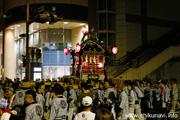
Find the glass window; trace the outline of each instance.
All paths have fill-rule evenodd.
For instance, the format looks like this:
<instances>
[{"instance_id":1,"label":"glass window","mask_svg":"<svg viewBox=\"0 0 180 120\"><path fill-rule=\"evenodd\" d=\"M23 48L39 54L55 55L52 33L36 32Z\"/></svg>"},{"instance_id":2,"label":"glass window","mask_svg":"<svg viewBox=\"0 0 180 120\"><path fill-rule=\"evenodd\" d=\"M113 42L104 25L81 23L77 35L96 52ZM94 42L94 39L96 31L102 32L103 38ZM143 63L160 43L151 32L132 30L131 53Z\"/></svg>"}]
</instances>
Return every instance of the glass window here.
<instances>
[{"instance_id":1,"label":"glass window","mask_svg":"<svg viewBox=\"0 0 180 120\"><path fill-rule=\"evenodd\" d=\"M100 13L99 16L99 29L102 30L106 30L107 29L106 22L106 13Z\"/></svg>"},{"instance_id":2,"label":"glass window","mask_svg":"<svg viewBox=\"0 0 180 120\"><path fill-rule=\"evenodd\" d=\"M115 14L111 13L108 13L108 30L115 30Z\"/></svg>"},{"instance_id":3,"label":"glass window","mask_svg":"<svg viewBox=\"0 0 180 120\"><path fill-rule=\"evenodd\" d=\"M65 44L66 42L65 46L67 46L69 48L73 47L72 46L71 32L73 30L65 30Z\"/></svg>"},{"instance_id":4,"label":"glass window","mask_svg":"<svg viewBox=\"0 0 180 120\"><path fill-rule=\"evenodd\" d=\"M63 46L63 30L61 29L51 29L50 32L50 50L53 51L62 50Z\"/></svg>"},{"instance_id":5,"label":"glass window","mask_svg":"<svg viewBox=\"0 0 180 120\"><path fill-rule=\"evenodd\" d=\"M34 33L34 47L39 47L39 32L35 32L37 33Z\"/></svg>"},{"instance_id":6,"label":"glass window","mask_svg":"<svg viewBox=\"0 0 180 120\"><path fill-rule=\"evenodd\" d=\"M99 10L106 10L106 0L99 0Z\"/></svg>"},{"instance_id":7,"label":"glass window","mask_svg":"<svg viewBox=\"0 0 180 120\"><path fill-rule=\"evenodd\" d=\"M45 78L50 75L49 72L49 66L43 66L43 78Z\"/></svg>"},{"instance_id":8,"label":"glass window","mask_svg":"<svg viewBox=\"0 0 180 120\"><path fill-rule=\"evenodd\" d=\"M111 11L115 11L115 0L107 0L107 9Z\"/></svg>"},{"instance_id":9,"label":"glass window","mask_svg":"<svg viewBox=\"0 0 180 120\"><path fill-rule=\"evenodd\" d=\"M26 54L26 38L23 38L23 54Z\"/></svg>"},{"instance_id":10,"label":"glass window","mask_svg":"<svg viewBox=\"0 0 180 120\"><path fill-rule=\"evenodd\" d=\"M20 51L20 55L23 55L24 53L24 40L23 39L19 39L19 43Z\"/></svg>"},{"instance_id":11,"label":"glass window","mask_svg":"<svg viewBox=\"0 0 180 120\"><path fill-rule=\"evenodd\" d=\"M48 37L49 39L48 34L49 33L48 30L41 30L40 33L40 46L42 47L43 51L49 51L49 40Z\"/></svg>"},{"instance_id":12,"label":"glass window","mask_svg":"<svg viewBox=\"0 0 180 120\"><path fill-rule=\"evenodd\" d=\"M33 47L33 42L34 44L33 39L33 34L29 35L29 47Z\"/></svg>"}]
</instances>

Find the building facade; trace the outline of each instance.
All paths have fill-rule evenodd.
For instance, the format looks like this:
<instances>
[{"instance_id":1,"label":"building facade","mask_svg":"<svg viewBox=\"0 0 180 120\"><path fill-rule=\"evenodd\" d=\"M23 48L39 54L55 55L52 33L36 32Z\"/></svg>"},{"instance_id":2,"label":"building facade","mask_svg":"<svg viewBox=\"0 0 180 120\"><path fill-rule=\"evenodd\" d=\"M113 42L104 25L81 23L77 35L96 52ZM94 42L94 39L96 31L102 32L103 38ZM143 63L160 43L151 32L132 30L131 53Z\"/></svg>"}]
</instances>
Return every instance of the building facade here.
<instances>
[{"instance_id":1,"label":"building facade","mask_svg":"<svg viewBox=\"0 0 180 120\"><path fill-rule=\"evenodd\" d=\"M82 29L85 25L88 29L88 1L86 0L36 0L27 0L29 3L29 17L32 22L29 26L29 48L37 48L41 49L42 53L42 68L43 74L41 78L46 79L48 76L51 80L54 78L56 79L65 75L71 75L71 55L64 55L64 48L66 47L70 49L74 49L76 44L79 43L83 35L82 33ZM16 0L0 0L0 5L1 3L0 10L0 26L1 54L2 54L1 59L1 64L2 62L1 69L1 76L3 73L5 78L6 77L13 79L17 77L23 79L25 75L25 67L23 67L23 56L26 56L26 35L25 37L26 31L26 1ZM48 13L52 13L56 15L60 20L56 21L52 24L48 23L52 21L41 21L41 19L35 19L35 16L41 14L46 14Z\"/></svg>"}]
</instances>

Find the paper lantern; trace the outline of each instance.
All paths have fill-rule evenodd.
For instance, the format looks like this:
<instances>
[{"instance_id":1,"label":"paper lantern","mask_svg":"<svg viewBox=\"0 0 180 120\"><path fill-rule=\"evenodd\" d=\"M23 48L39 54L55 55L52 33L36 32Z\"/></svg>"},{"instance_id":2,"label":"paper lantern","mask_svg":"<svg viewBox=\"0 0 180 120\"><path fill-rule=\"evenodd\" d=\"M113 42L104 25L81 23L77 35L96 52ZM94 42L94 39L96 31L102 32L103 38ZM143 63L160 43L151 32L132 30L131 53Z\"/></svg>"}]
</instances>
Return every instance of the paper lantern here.
<instances>
[{"instance_id":1,"label":"paper lantern","mask_svg":"<svg viewBox=\"0 0 180 120\"><path fill-rule=\"evenodd\" d=\"M80 52L81 47L78 43L76 46L76 50L75 48L76 52Z\"/></svg>"},{"instance_id":2,"label":"paper lantern","mask_svg":"<svg viewBox=\"0 0 180 120\"><path fill-rule=\"evenodd\" d=\"M112 49L112 54L116 54L118 50L116 46L115 45Z\"/></svg>"},{"instance_id":3,"label":"paper lantern","mask_svg":"<svg viewBox=\"0 0 180 120\"><path fill-rule=\"evenodd\" d=\"M65 55L69 54L69 50L66 46L66 48L64 48L64 53Z\"/></svg>"}]
</instances>

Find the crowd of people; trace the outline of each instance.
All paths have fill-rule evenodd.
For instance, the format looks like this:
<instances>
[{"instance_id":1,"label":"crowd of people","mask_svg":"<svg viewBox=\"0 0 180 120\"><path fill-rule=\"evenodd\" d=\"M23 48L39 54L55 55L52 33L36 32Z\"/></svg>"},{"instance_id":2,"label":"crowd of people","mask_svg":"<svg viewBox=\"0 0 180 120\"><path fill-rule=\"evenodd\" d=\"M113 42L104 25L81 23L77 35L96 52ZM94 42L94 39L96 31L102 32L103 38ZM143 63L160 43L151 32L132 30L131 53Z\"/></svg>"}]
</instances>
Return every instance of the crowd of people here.
<instances>
[{"instance_id":1,"label":"crowd of people","mask_svg":"<svg viewBox=\"0 0 180 120\"><path fill-rule=\"evenodd\" d=\"M0 81L0 120L128 120L126 119L135 120L135 118L142 120L152 118L156 119L167 119L173 116L169 116L169 113L175 113L176 108L180 108L179 97L178 88L179 90L178 82L175 78L168 80L162 80L154 82L150 80L125 80L119 84L115 84L111 81L105 81L93 80L81 81L77 83L74 79L67 79L67 78L63 80L63 84L59 84L58 82L53 82L52 81L50 85L46 85L45 82L40 81L35 83L35 86L31 86L30 88L22 89L20 80L16 79L13 81L9 79L5 81ZM73 86L78 83L78 87L76 90ZM160 117L157 115L161 115Z\"/></svg>"}]
</instances>

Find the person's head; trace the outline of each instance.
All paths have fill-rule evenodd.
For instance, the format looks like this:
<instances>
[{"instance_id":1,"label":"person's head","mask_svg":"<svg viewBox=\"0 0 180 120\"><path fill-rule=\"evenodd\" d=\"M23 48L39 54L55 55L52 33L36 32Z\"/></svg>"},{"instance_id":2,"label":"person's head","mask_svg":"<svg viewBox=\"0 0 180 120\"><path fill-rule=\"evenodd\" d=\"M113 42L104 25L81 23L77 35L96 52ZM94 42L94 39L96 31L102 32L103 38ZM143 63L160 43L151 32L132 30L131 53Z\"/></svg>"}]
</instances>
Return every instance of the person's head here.
<instances>
[{"instance_id":1,"label":"person's head","mask_svg":"<svg viewBox=\"0 0 180 120\"><path fill-rule=\"evenodd\" d=\"M121 93L121 92L123 89L123 85L117 85L117 87L116 88L119 93Z\"/></svg>"},{"instance_id":2,"label":"person's head","mask_svg":"<svg viewBox=\"0 0 180 120\"><path fill-rule=\"evenodd\" d=\"M170 79L170 84L173 85L177 82L177 79L173 78Z\"/></svg>"},{"instance_id":3,"label":"person's head","mask_svg":"<svg viewBox=\"0 0 180 120\"><path fill-rule=\"evenodd\" d=\"M45 87L44 84L40 83L36 83L35 90L36 88L36 92L42 93L43 92Z\"/></svg>"},{"instance_id":4,"label":"person's head","mask_svg":"<svg viewBox=\"0 0 180 120\"><path fill-rule=\"evenodd\" d=\"M83 82L82 84L81 82L81 89L84 90L88 90L88 86L87 83Z\"/></svg>"},{"instance_id":5,"label":"person's head","mask_svg":"<svg viewBox=\"0 0 180 120\"><path fill-rule=\"evenodd\" d=\"M144 84L141 80L140 85L140 87L144 87Z\"/></svg>"},{"instance_id":6,"label":"person's head","mask_svg":"<svg viewBox=\"0 0 180 120\"><path fill-rule=\"evenodd\" d=\"M101 81L97 80L95 82L95 86L98 90L99 88L100 82Z\"/></svg>"},{"instance_id":7,"label":"person's head","mask_svg":"<svg viewBox=\"0 0 180 120\"><path fill-rule=\"evenodd\" d=\"M149 81L146 83L147 87L151 87L151 82Z\"/></svg>"},{"instance_id":8,"label":"person's head","mask_svg":"<svg viewBox=\"0 0 180 120\"><path fill-rule=\"evenodd\" d=\"M161 80L160 83L160 87L163 88L165 87L167 83L166 80Z\"/></svg>"},{"instance_id":9,"label":"person's head","mask_svg":"<svg viewBox=\"0 0 180 120\"><path fill-rule=\"evenodd\" d=\"M56 83L53 88L53 90L56 95L60 95L63 94L64 90L64 89L60 84Z\"/></svg>"},{"instance_id":10,"label":"person's head","mask_svg":"<svg viewBox=\"0 0 180 120\"><path fill-rule=\"evenodd\" d=\"M115 120L113 114L108 110L104 108L99 109L96 113L95 118L95 120Z\"/></svg>"},{"instance_id":11,"label":"person's head","mask_svg":"<svg viewBox=\"0 0 180 120\"><path fill-rule=\"evenodd\" d=\"M133 85L136 86L138 86L138 83L135 81L133 81Z\"/></svg>"},{"instance_id":12,"label":"person's head","mask_svg":"<svg viewBox=\"0 0 180 120\"><path fill-rule=\"evenodd\" d=\"M140 84L140 81L138 80L136 80L137 86L141 85Z\"/></svg>"},{"instance_id":13,"label":"person's head","mask_svg":"<svg viewBox=\"0 0 180 120\"><path fill-rule=\"evenodd\" d=\"M50 86L49 85L45 85L45 92L49 92Z\"/></svg>"},{"instance_id":14,"label":"person's head","mask_svg":"<svg viewBox=\"0 0 180 120\"><path fill-rule=\"evenodd\" d=\"M10 81L9 83L9 87L13 87L13 83L14 85L13 81Z\"/></svg>"},{"instance_id":15,"label":"person's head","mask_svg":"<svg viewBox=\"0 0 180 120\"><path fill-rule=\"evenodd\" d=\"M133 89L133 82L128 82L128 84L127 88L129 91Z\"/></svg>"},{"instance_id":16,"label":"person's head","mask_svg":"<svg viewBox=\"0 0 180 120\"><path fill-rule=\"evenodd\" d=\"M105 89L109 88L110 86L110 82L109 81L105 81L104 85Z\"/></svg>"},{"instance_id":17,"label":"person's head","mask_svg":"<svg viewBox=\"0 0 180 120\"><path fill-rule=\"evenodd\" d=\"M160 87L160 83L158 82L157 81L155 85L157 89L158 88Z\"/></svg>"},{"instance_id":18,"label":"person's head","mask_svg":"<svg viewBox=\"0 0 180 120\"><path fill-rule=\"evenodd\" d=\"M14 89L10 87L9 86L6 90L5 95L8 99L9 98L12 96L13 96L14 92Z\"/></svg>"},{"instance_id":19,"label":"person's head","mask_svg":"<svg viewBox=\"0 0 180 120\"><path fill-rule=\"evenodd\" d=\"M30 104L34 102L36 102L36 95L35 91L31 90L29 90L25 92L25 99L24 100L26 104Z\"/></svg>"},{"instance_id":20,"label":"person's head","mask_svg":"<svg viewBox=\"0 0 180 120\"><path fill-rule=\"evenodd\" d=\"M124 82L124 86L127 86L128 84L128 80L125 80Z\"/></svg>"},{"instance_id":21,"label":"person's head","mask_svg":"<svg viewBox=\"0 0 180 120\"><path fill-rule=\"evenodd\" d=\"M104 86L103 82L100 82L99 88L102 90L104 89Z\"/></svg>"},{"instance_id":22,"label":"person's head","mask_svg":"<svg viewBox=\"0 0 180 120\"><path fill-rule=\"evenodd\" d=\"M92 105L93 101L92 98L89 96L85 96L84 99L83 97L81 102L83 110L89 110L90 111L93 104Z\"/></svg>"},{"instance_id":23,"label":"person's head","mask_svg":"<svg viewBox=\"0 0 180 120\"><path fill-rule=\"evenodd\" d=\"M93 80L91 80L91 84L94 88L95 84L95 81Z\"/></svg>"},{"instance_id":24,"label":"person's head","mask_svg":"<svg viewBox=\"0 0 180 120\"><path fill-rule=\"evenodd\" d=\"M68 87L69 90L73 89L73 85L71 84L69 84Z\"/></svg>"}]
</instances>

